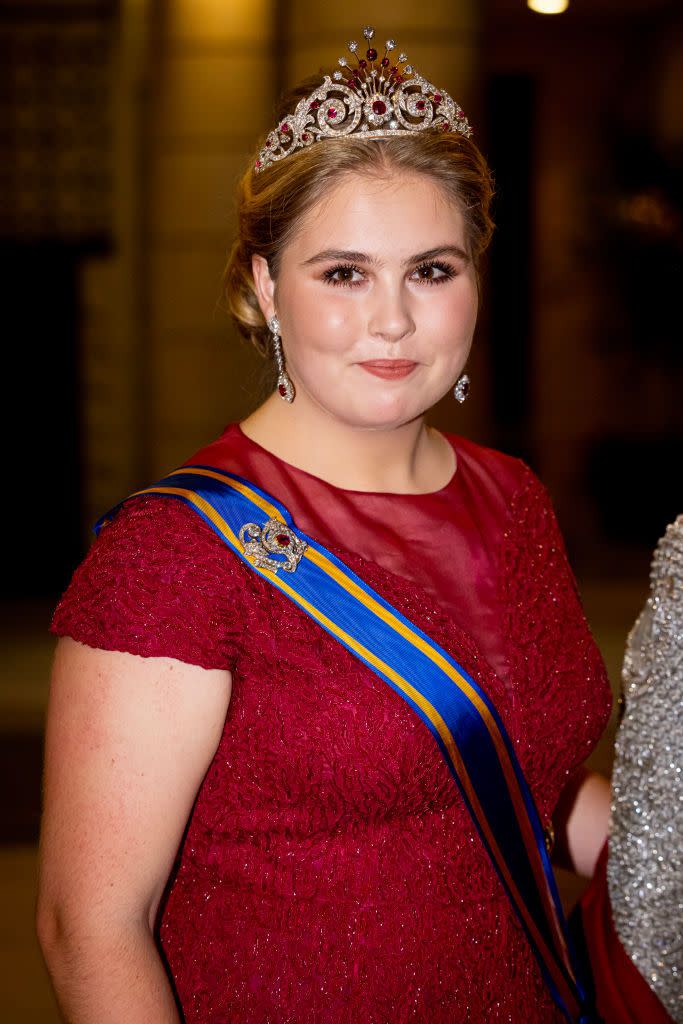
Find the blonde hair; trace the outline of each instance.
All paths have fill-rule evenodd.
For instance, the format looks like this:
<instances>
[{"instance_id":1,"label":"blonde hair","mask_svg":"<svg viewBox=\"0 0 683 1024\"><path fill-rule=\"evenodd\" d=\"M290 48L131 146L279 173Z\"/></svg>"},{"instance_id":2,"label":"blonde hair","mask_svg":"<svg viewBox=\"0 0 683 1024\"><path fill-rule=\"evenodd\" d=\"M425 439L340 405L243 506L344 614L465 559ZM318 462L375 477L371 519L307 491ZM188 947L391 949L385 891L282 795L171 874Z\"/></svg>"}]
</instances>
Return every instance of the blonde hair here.
<instances>
[{"instance_id":1,"label":"blonde hair","mask_svg":"<svg viewBox=\"0 0 683 1024\"><path fill-rule=\"evenodd\" d=\"M471 140L457 134L427 130L413 135L374 140L348 138L324 140L279 161L258 174L253 171L254 159L238 184L238 234L231 251L223 278L224 300L241 333L264 355L270 350L270 333L258 303L252 272L252 256L257 253L267 261L271 276L276 280L282 252L294 234L302 217L328 194L333 186L347 175L385 177L393 171L424 175L432 180L447 198L458 206L464 217L466 251L476 267L491 238L493 226L489 211L493 192L492 177L483 155ZM309 95L320 80L317 76L302 83L284 98L277 123L292 111L301 97Z\"/></svg>"}]
</instances>

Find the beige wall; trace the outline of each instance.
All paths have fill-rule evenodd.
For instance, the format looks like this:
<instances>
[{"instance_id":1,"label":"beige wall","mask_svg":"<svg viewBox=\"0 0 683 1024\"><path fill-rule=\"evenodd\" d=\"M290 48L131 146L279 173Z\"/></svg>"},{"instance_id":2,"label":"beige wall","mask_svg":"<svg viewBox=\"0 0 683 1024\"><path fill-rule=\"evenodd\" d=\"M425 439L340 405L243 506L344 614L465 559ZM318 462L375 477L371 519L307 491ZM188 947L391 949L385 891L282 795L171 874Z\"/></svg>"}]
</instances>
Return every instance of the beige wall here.
<instances>
[{"instance_id":1,"label":"beige wall","mask_svg":"<svg viewBox=\"0 0 683 1024\"><path fill-rule=\"evenodd\" d=\"M83 536L89 540L91 525L112 503L138 485L141 473L140 428L138 413L142 343L141 321L139 219L142 200L139 171L141 159L140 133L144 112L143 99L146 79L149 12L149 0L123 0L115 44L110 95L112 134L109 155L112 179L112 252L83 263L81 269L81 354L84 485Z\"/></svg>"},{"instance_id":2,"label":"beige wall","mask_svg":"<svg viewBox=\"0 0 683 1024\"><path fill-rule=\"evenodd\" d=\"M260 378L258 359L241 341L218 305L222 272L234 230L233 188L259 133L269 125L274 73L271 57L272 0L229 2L222 0L125 0L122 9L114 94L116 132L113 147L116 193L113 256L92 261L83 270L83 346L86 524L126 493L178 465L197 447L216 436L227 421L247 414Z\"/></svg>"},{"instance_id":3,"label":"beige wall","mask_svg":"<svg viewBox=\"0 0 683 1024\"><path fill-rule=\"evenodd\" d=\"M311 0L292 0L287 5L287 37L290 41L285 63L287 83L292 83L323 66L334 65L340 56L349 56L345 44L351 38L363 43L362 28L369 23L376 29L375 42L381 45L386 38L394 37L398 47L422 73L458 98L465 107L474 90L473 84L477 63L477 36L480 5L473 0L440 0L420 6L406 2L395 2L377 11L376 18L370 15L367 3L351 0L334 8Z\"/></svg>"},{"instance_id":4,"label":"beige wall","mask_svg":"<svg viewBox=\"0 0 683 1024\"><path fill-rule=\"evenodd\" d=\"M253 355L241 344L217 305L222 270L233 231L233 188L259 133L269 126L274 70L271 58L273 13L271 0L243 0L227 4L222 0L169 0L155 31L158 60L148 124L149 173L145 190L148 198L145 281L147 300L145 332L148 351L149 445L151 474L165 471L217 434L227 421L247 413L257 367Z\"/></svg>"}]
</instances>

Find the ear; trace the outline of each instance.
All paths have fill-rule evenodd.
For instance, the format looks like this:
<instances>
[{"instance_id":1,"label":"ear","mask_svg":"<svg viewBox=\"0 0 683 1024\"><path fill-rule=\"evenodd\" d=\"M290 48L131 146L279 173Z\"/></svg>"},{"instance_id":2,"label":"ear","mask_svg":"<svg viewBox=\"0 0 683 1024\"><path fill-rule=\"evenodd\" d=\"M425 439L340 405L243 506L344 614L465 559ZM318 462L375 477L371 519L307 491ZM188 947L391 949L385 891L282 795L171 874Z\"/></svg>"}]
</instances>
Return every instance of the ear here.
<instances>
[{"instance_id":1,"label":"ear","mask_svg":"<svg viewBox=\"0 0 683 1024\"><path fill-rule=\"evenodd\" d=\"M275 304L274 300L275 282L271 276L267 261L263 256L254 254L252 258L252 271L256 294L261 310L267 322L275 315Z\"/></svg>"}]
</instances>

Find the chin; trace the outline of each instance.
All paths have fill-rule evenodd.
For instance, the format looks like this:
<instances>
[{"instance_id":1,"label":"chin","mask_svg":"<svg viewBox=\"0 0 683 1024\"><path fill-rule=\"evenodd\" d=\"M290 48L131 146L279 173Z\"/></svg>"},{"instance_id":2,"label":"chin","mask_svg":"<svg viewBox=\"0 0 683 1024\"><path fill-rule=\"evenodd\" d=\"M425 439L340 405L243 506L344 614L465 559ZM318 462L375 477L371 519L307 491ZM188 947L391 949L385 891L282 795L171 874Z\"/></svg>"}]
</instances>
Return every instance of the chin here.
<instances>
[{"instance_id":1,"label":"chin","mask_svg":"<svg viewBox=\"0 0 683 1024\"><path fill-rule=\"evenodd\" d=\"M306 391L308 398L333 420L356 429L385 430L395 429L419 418L442 397L442 389L420 387L418 383L409 379L401 383L393 382L388 384L372 379L372 383L361 381L338 383L335 391L333 381L325 381L326 386L323 393L318 380L315 389L306 387L306 383L302 381L302 390Z\"/></svg>"},{"instance_id":2,"label":"chin","mask_svg":"<svg viewBox=\"0 0 683 1024\"><path fill-rule=\"evenodd\" d=\"M409 402L396 396L389 401L369 401L361 406L357 400L350 402L347 407L336 412L331 410L334 416L350 426L362 429L387 430L395 429L415 420L427 411L427 407L423 408L412 400Z\"/></svg>"}]
</instances>

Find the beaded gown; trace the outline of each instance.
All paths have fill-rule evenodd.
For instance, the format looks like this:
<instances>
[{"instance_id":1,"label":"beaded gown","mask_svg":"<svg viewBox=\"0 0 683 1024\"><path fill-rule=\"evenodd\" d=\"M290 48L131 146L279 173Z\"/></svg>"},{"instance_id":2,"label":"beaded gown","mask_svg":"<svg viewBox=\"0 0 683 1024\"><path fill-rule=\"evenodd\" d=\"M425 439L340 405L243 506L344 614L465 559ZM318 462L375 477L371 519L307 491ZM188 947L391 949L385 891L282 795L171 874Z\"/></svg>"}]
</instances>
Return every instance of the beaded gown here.
<instances>
[{"instance_id":1,"label":"beaded gown","mask_svg":"<svg viewBox=\"0 0 683 1024\"><path fill-rule=\"evenodd\" d=\"M55 612L52 630L92 646L231 670L232 696L219 746L197 797L159 915L158 938L185 1020L194 1024L392 1024L562 1020L432 734L400 696L262 578L243 565L195 513L177 500L150 496L132 499L100 533ZM603 664L586 623L549 497L525 464L456 436L446 435L456 454L457 470L444 489L423 495L356 492L335 487L273 456L234 425L189 461L240 474L287 506L297 527L323 544L456 658L489 694L502 716L544 822L549 820L563 786L596 744L609 716L612 699Z\"/></svg>"},{"instance_id":2,"label":"beaded gown","mask_svg":"<svg viewBox=\"0 0 683 1024\"><path fill-rule=\"evenodd\" d=\"M579 904L581 923L595 979L598 1009L607 1024L683 1024L683 946L681 925L683 905L683 615L683 516L679 516L659 541L652 560L649 597L628 638L622 674L625 711L615 739L610 830L591 881Z\"/></svg>"}]
</instances>

